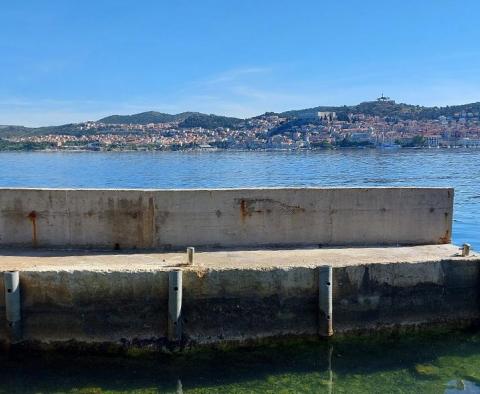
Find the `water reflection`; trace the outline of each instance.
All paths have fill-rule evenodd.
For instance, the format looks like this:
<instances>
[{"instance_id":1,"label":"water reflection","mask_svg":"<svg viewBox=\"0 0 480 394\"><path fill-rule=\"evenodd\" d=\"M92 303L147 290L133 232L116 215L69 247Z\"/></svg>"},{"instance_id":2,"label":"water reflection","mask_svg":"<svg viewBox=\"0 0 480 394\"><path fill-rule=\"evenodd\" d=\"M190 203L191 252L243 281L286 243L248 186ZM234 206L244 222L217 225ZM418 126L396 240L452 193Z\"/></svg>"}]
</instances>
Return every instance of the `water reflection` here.
<instances>
[{"instance_id":1,"label":"water reflection","mask_svg":"<svg viewBox=\"0 0 480 394\"><path fill-rule=\"evenodd\" d=\"M447 389L445 390L445 394L454 394L459 393L468 394L466 393L476 394L480 393L480 386L479 386L473 382L464 379L461 379L457 380L453 380L447 383Z\"/></svg>"},{"instance_id":2,"label":"water reflection","mask_svg":"<svg viewBox=\"0 0 480 394\"><path fill-rule=\"evenodd\" d=\"M385 337L381 339L361 338L340 339L281 344L227 351L216 350L173 355L154 355L146 356L134 351L124 357L106 352L88 357L80 356L73 351L63 355L43 354L15 354L8 357L4 354L0 357L0 393L20 392L25 393L117 393L122 392L147 393L255 393L275 392L298 393L408 393L417 392L446 393L467 392L478 393L480 389L480 333L446 333L444 334Z\"/></svg>"}]
</instances>

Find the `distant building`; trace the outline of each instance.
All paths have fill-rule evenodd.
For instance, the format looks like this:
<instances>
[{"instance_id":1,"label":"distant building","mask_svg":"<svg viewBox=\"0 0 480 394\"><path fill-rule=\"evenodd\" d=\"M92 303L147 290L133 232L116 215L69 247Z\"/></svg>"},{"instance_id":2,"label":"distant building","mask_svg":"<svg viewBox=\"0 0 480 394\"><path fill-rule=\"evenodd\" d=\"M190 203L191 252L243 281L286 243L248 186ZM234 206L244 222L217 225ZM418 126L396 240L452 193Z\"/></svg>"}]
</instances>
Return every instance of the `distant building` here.
<instances>
[{"instance_id":1,"label":"distant building","mask_svg":"<svg viewBox=\"0 0 480 394\"><path fill-rule=\"evenodd\" d=\"M429 135L431 136L426 136L426 142L428 147L438 147L440 144L441 140L441 136L437 135Z\"/></svg>"},{"instance_id":2,"label":"distant building","mask_svg":"<svg viewBox=\"0 0 480 394\"><path fill-rule=\"evenodd\" d=\"M319 118L323 120L332 120L336 119L336 112L326 111L321 111L317 112L318 119Z\"/></svg>"},{"instance_id":3,"label":"distant building","mask_svg":"<svg viewBox=\"0 0 480 394\"><path fill-rule=\"evenodd\" d=\"M390 99L390 97L383 96L385 95L382 93L381 97L377 98L378 103L379 102L390 103L394 104L395 102L394 100Z\"/></svg>"},{"instance_id":4,"label":"distant building","mask_svg":"<svg viewBox=\"0 0 480 394\"><path fill-rule=\"evenodd\" d=\"M353 142L361 143L359 142L371 142L372 134L369 132L355 132L350 134L350 139Z\"/></svg>"},{"instance_id":5,"label":"distant building","mask_svg":"<svg viewBox=\"0 0 480 394\"><path fill-rule=\"evenodd\" d=\"M456 145L458 146L469 147L480 147L480 139L470 138L461 138L456 141Z\"/></svg>"},{"instance_id":6,"label":"distant building","mask_svg":"<svg viewBox=\"0 0 480 394\"><path fill-rule=\"evenodd\" d=\"M209 144L200 144L199 147L200 150L206 150L208 151L213 150L217 150L217 148L213 146L212 146Z\"/></svg>"}]
</instances>

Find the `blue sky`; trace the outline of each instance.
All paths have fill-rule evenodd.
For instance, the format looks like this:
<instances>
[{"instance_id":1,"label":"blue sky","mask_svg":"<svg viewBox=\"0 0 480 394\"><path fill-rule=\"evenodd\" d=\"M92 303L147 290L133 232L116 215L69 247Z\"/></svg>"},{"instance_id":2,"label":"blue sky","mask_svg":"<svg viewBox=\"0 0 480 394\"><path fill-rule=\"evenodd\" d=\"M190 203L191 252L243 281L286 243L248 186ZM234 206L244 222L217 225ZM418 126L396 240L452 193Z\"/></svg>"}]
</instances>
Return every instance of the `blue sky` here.
<instances>
[{"instance_id":1,"label":"blue sky","mask_svg":"<svg viewBox=\"0 0 480 394\"><path fill-rule=\"evenodd\" d=\"M20 1L5 0L0 6L0 124L46 125L97 119L113 113L127 114L151 110L173 113L190 110L244 117L270 111L279 111L323 105L353 104L378 97L382 92L398 101L424 105L443 105L480 101L480 0L378 0L348 1L216 0L126 1L118 0Z\"/></svg>"}]
</instances>

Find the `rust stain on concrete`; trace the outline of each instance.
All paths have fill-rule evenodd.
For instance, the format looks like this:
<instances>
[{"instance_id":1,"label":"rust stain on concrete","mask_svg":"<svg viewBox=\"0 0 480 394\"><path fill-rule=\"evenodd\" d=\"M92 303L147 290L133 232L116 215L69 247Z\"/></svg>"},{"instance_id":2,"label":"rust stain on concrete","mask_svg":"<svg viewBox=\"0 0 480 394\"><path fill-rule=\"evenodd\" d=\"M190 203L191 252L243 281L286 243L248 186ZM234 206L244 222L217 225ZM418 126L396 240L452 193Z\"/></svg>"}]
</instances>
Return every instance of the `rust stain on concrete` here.
<instances>
[{"instance_id":1,"label":"rust stain on concrete","mask_svg":"<svg viewBox=\"0 0 480 394\"><path fill-rule=\"evenodd\" d=\"M37 245L37 222L36 224L37 215L35 211L31 211L28 216L28 217L32 224L32 243L33 247L36 247Z\"/></svg>"},{"instance_id":2,"label":"rust stain on concrete","mask_svg":"<svg viewBox=\"0 0 480 394\"><path fill-rule=\"evenodd\" d=\"M451 239L450 238L450 231L448 230L446 230L445 234L439 239L439 243L444 244L449 244Z\"/></svg>"},{"instance_id":3,"label":"rust stain on concrete","mask_svg":"<svg viewBox=\"0 0 480 394\"><path fill-rule=\"evenodd\" d=\"M242 221L249 215L247 210L246 201L242 199L240 202L240 209Z\"/></svg>"},{"instance_id":4,"label":"rust stain on concrete","mask_svg":"<svg viewBox=\"0 0 480 394\"><path fill-rule=\"evenodd\" d=\"M290 214L294 214L301 213L305 212L305 208L297 205L290 205L277 200L266 198L257 198L253 199L244 199L236 200L240 206L240 210L242 221L246 218L250 217L254 214L272 214L285 212Z\"/></svg>"},{"instance_id":5,"label":"rust stain on concrete","mask_svg":"<svg viewBox=\"0 0 480 394\"><path fill-rule=\"evenodd\" d=\"M451 242L451 236L450 231L451 230L447 229L444 234L444 235L440 237L439 242L441 244L447 244ZM444 212L444 215L445 223L448 227L449 219L449 214L448 212ZM432 212L431 210L430 212Z\"/></svg>"}]
</instances>

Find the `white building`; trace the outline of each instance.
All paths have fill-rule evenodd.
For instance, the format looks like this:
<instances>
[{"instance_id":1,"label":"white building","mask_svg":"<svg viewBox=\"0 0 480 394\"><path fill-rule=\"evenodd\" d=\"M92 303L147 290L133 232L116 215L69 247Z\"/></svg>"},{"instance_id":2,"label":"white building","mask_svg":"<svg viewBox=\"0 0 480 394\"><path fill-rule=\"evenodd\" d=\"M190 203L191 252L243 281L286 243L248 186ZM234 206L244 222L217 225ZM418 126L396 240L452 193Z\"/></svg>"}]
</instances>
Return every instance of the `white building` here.
<instances>
[{"instance_id":1,"label":"white building","mask_svg":"<svg viewBox=\"0 0 480 394\"><path fill-rule=\"evenodd\" d=\"M318 111L317 114L318 118L328 120L332 120L336 119L336 112L326 111Z\"/></svg>"}]
</instances>

